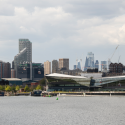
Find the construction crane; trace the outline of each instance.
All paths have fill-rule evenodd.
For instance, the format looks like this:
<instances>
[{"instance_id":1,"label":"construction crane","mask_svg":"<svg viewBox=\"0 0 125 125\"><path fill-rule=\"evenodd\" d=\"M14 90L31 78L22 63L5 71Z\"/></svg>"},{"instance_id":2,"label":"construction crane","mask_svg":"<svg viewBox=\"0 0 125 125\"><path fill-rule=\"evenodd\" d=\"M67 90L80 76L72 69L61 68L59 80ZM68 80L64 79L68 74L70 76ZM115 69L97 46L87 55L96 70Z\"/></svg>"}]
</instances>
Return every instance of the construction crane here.
<instances>
[{"instance_id":1,"label":"construction crane","mask_svg":"<svg viewBox=\"0 0 125 125\"><path fill-rule=\"evenodd\" d=\"M113 57L116 51L119 46L118 44L114 51L110 59L109 60L110 62Z\"/></svg>"}]
</instances>

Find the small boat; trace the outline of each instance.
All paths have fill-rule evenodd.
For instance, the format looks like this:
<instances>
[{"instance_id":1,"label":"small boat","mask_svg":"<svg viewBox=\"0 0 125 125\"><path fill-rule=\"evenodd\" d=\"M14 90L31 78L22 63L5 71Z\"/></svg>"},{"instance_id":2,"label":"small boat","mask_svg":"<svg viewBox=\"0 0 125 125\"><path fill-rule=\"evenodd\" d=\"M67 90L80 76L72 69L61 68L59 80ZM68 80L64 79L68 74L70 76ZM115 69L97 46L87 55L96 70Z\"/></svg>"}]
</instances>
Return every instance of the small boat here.
<instances>
[{"instance_id":1,"label":"small boat","mask_svg":"<svg viewBox=\"0 0 125 125\"><path fill-rule=\"evenodd\" d=\"M4 92L1 92L0 90L0 96L4 96Z\"/></svg>"},{"instance_id":2,"label":"small boat","mask_svg":"<svg viewBox=\"0 0 125 125\"><path fill-rule=\"evenodd\" d=\"M29 94L32 96L41 96L42 91L40 90L35 90Z\"/></svg>"}]
</instances>

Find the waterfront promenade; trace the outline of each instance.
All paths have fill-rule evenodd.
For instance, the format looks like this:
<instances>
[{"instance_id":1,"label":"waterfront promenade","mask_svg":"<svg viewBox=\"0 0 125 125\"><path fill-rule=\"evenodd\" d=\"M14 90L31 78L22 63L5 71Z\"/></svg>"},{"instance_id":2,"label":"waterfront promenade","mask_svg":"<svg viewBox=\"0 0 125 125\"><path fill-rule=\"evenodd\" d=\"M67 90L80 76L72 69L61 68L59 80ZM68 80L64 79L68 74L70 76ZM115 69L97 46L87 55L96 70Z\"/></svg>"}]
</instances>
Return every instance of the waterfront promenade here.
<instances>
[{"instance_id":1,"label":"waterfront promenade","mask_svg":"<svg viewBox=\"0 0 125 125\"><path fill-rule=\"evenodd\" d=\"M101 96L73 97L59 97L59 100L56 100L56 97L41 97L21 96L9 96L4 97L0 97L0 125L42 125L40 124L47 125L110 125L124 125L125 123L125 97L123 96L111 96L113 97L107 96Z\"/></svg>"}]
</instances>

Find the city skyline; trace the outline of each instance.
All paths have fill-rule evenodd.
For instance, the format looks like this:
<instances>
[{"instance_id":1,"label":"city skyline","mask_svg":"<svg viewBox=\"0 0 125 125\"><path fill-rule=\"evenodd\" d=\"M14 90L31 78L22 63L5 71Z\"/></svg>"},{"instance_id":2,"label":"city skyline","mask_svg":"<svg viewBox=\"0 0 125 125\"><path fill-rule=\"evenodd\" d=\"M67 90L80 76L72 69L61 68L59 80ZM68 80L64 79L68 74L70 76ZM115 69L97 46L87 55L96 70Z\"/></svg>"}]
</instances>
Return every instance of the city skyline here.
<instances>
[{"instance_id":1,"label":"city skyline","mask_svg":"<svg viewBox=\"0 0 125 125\"><path fill-rule=\"evenodd\" d=\"M71 0L65 1L66 0L57 1L55 0L53 3L49 1L42 1L35 0L37 1L28 0L26 1L22 0L14 1L16 0L11 1L7 1L1 0L0 9L0 43L1 44L0 49L1 54L0 59L6 62L12 62L14 57L18 52L17 45L18 47L18 39L20 38L29 39L33 44L33 57L32 62L43 62L47 60L53 61L53 59L64 58L69 58L69 63L70 67L68 68L72 69L72 67L75 63L77 58L82 59L84 61L86 57L87 52L93 52L96 56L95 60L99 60L100 61L104 60L108 61L117 45L120 45L117 51L111 61L114 62L118 62L119 55L121 55L120 62L125 64L124 53L125 43L125 39L124 35L125 31L124 29L125 25L125 14L124 16L125 9L125 5L124 1L119 2L119 0L112 1L104 0L100 1L96 0L84 1L81 0L77 1L69 1Z\"/></svg>"}]
</instances>

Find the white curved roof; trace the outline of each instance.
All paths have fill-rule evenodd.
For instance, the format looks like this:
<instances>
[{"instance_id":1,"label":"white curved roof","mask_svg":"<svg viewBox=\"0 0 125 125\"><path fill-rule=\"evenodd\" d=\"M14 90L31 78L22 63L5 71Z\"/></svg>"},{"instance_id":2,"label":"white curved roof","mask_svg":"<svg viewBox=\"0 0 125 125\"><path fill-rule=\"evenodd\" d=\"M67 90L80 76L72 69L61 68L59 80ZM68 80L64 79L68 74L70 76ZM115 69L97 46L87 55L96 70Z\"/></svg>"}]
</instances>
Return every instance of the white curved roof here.
<instances>
[{"instance_id":1,"label":"white curved roof","mask_svg":"<svg viewBox=\"0 0 125 125\"><path fill-rule=\"evenodd\" d=\"M50 77L48 76L53 77L61 77L74 78L82 78L82 79L87 77L79 76L75 76L62 74L55 73L51 73L53 74L44 75L46 76Z\"/></svg>"}]
</instances>

